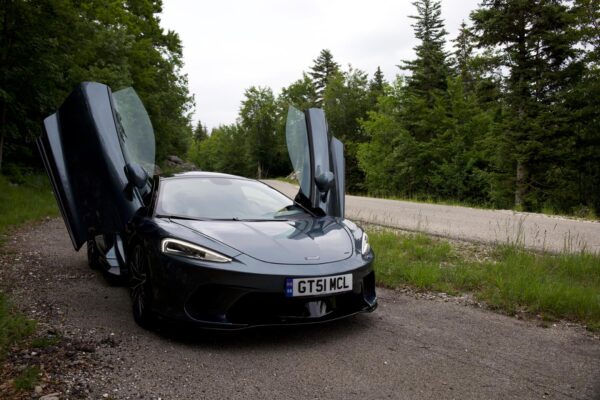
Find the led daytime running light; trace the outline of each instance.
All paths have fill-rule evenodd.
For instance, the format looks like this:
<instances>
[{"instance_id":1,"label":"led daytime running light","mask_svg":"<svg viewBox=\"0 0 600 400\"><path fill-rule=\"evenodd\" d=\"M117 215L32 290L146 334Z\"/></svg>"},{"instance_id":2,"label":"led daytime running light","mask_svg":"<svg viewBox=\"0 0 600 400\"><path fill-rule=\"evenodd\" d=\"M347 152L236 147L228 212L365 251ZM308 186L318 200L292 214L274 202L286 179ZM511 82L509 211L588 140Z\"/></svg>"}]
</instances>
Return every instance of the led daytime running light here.
<instances>
[{"instance_id":1,"label":"led daytime running light","mask_svg":"<svg viewBox=\"0 0 600 400\"><path fill-rule=\"evenodd\" d=\"M368 254L370 250L370 246L367 234L363 232L361 248L361 254L364 256Z\"/></svg>"},{"instance_id":2,"label":"led daytime running light","mask_svg":"<svg viewBox=\"0 0 600 400\"><path fill-rule=\"evenodd\" d=\"M170 254L195 259L205 261L224 263L233 261L232 259L223 255L203 247L177 239L168 238L161 241L161 251L166 254Z\"/></svg>"}]
</instances>

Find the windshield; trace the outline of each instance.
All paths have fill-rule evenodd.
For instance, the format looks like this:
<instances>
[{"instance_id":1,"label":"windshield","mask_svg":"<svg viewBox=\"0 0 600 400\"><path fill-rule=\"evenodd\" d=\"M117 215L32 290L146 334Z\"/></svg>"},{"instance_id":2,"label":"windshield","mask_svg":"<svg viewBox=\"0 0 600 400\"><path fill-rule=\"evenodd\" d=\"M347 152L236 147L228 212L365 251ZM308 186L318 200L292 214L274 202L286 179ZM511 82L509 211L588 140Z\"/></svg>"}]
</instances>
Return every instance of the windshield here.
<instances>
[{"instance_id":1,"label":"windshield","mask_svg":"<svg viewBox=\"0 0 600 400\"><path fill-rule=\"evenodd\" d=\"M178 178L163 180L160 185L156 214L159 216L179 218L228 220L278 220L285 219L291 216L298 216L307 212L290 199L273 189L259 182L232 178L225 178L199 177L197 178Z\"/></svg>"},{"instance_id":2,"label":"windshield","mask_svg":"<svg viewBox=\"0 0 600 400\"><path fill-rule=\"evenodd\" d=\"M141 166L150 177L154 174L155 151L155 139L153 129L147 112L137 94L133 88L127 88L112 93L113 101L116 113L118 123L117 124L123 145L123 149L128 162L132 162Z\"/></svg>"}]
</instances>

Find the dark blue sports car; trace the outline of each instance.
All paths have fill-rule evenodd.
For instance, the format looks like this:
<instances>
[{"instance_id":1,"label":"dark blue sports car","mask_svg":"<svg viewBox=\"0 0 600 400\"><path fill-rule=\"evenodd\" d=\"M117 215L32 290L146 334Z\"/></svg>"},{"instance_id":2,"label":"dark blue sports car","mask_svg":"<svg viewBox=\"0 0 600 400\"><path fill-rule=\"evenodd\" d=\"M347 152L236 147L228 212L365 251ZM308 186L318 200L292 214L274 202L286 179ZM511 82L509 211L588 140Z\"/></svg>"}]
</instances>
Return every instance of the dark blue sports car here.
<instances>
[{"instance_id":1,"label":"dark blue sports car","mask_svg":"<svg viewBox=\"0 0 600 400\"><path fill-rule=\"evenodd\" d=\"M355 224L344 218L344 159L342 143L328 134L324 113L319 108L303 112L290 107L286 129L287 147L301 187L294 201L257 180L212 172L192 172L166 176L154 175L154 135L148 115L134 90L130 88L114 92L103 84L88 82L78 85L56 113L46 118L38 145L75 250L87 245L89 265L119 278L130 286L135 320L142 326L149 326L157 320L182 320L213 328L243 328L262 325L322 322L374 310L377 305L372 251L366 234Z\"/></svg>"}]
</instances>

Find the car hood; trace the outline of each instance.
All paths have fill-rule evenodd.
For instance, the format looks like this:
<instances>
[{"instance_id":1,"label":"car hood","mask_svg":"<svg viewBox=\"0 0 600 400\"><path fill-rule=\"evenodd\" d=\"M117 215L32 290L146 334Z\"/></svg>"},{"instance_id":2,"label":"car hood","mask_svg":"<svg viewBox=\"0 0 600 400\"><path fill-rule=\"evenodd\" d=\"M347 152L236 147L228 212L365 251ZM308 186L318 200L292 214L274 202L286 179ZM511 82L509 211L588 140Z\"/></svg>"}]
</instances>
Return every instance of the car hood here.
<instances>
[{"instance_id":1,"label":"car hood","mask_svg":"<svg viewBox=\"0 0 600 400\"><path fill-rule=\"evenodd\" d=\"M251 257L268 263L289 264L320 264L338 261L349 258L353 252L352 238L343 226L332 217L277 221L210 221L176 220L172 221L225 244Z\"/></svg>"}]
</instances>

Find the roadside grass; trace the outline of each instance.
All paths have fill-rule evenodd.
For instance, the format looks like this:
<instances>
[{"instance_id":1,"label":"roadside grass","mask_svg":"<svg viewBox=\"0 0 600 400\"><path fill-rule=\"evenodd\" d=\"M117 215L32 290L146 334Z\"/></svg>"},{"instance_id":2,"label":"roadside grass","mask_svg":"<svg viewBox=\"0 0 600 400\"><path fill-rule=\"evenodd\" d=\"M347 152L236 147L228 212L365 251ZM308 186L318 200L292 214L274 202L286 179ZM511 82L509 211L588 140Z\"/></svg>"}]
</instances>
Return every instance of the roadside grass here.
<instances>
[{"instance_id":1,"label":"roadside grass","mask_svg":"<svg viewBox=\"0 0 600 400\"><path fill-rule=\"evenodd\" d=\"M58 209L48 178L44 175L35 175L21 176L18 183L10 182L7 177L0 175L0 251L2 251L3 237L10 229L26 222L38 220L44 217L58 215ZM36 331L36 322L27 318L10 306L4 294L0 293L0 365L12 349L19 349L28 346ZM40 366L28 366L14 377L13 386L17 391L31 391L39 380ZM40 347L47 344L41 339L32 339Z\"/></svg>"},{"instance_id":2,"label":"roadside grass","mask_svg":"<svg viewBox=\"0 0 600 400\"><path fill-rule=\"evenodd\" d=\"M0 237L4 234L12 227L26 222L40 219L47 216L54 216L58 215L58 210L50 183L45 175L31 175L24 178L23 183L18 184L12 183L4 176L0 175Z\"/></svg>"},{"instance_id":3,"label":"roadside grass","mask_svg":"<svg viewBox=\"0 0 600 400\"><path fill-rule=\"evenodd\" d=\"M27 366L14 380L14 386L16 390L23 391L29 391L33 390L36 384L39 380L40 371L41 371L39 366Z\"/></svg>"},{"instance_id":4,"label":"roadside grass","mask_svg":"<svg viewBox=\"0 0 600 400\"><path fill-rule=\"evenodd\" d=\"M362 193L345 193L348 195L361 196L380 199L395 200L416 203L464 207L486 210L498 210L499 208L493 204L485 202L471 202L447 198L444 199L427 195L403 196L393 195L382 193L360 192ZM512 210L518 212L530 212L536 214L540 214L557 217L562 217L581 220L600 221L600 216L592 208L582 205L575 207L568 212L561 212L548 205L544 205L539 211L525 211L521 208L513 206ZM292 184L297 186L299 181L285 177L276 177L275 180Z\"/></svg>"},{"instance_id":5,"label":"roadside grass","mask_svg":"<svg viewBox=\"0 0 600 400\"><path fill-rule=\"evenodd\" d=\"M370 242L376 254L375 267L378 284L393 288L405 285L421 290L439 291L451 294L470 293L493 308L512 314L523 311L550 320L563 319L585 323L590 330L600 330L600 256L588 253L562 254L534 253L517 246L498 246L482 254L466 254L454 243L440 239L436 239L420 234L406 234L389 230L370 230L369 235Z\"/></svg>"},{"instance_id":6,"label":"roadside grass","mask_svg":"<svg viewBox=\"0 0 600 400\"><path fill-rule=\"evenodd\" d=\"M13 309L9 304L5 296L0 293L0 361L4 359L12 346L20 344L26 340L35 332L36 326L35 321L30 320Z\"/></svg>"},{"instance_id":7,"label":"roadside grass","mask_svg":"<svg viewBox=\"0 0 600 400\"><path fill-rule=\"evenodd\" d=\"M368 193L364 194L357 194L355 195L368 197L419 203L437 205L455 206L486 210L497 210L502 209L490 203L482 202L471 202L446 198L448 199L442 199L430 196L419 196L407 197L382 195ZM564 212L558 211L551 207L545 206L537 211L526 211L522 208L516 206L509 210L518 212L522 212L575 219L580 220L598 221L600 218L591 208L584 206L579 206L574 208L569 212Z\"/></svg>"},{"instance_id":8,"label":"roadside grass","mask_svg":"<svg viewBox=\"0 0 600 400\"><path fill-rule=\"evenodd\" d=\"M50 370L52 374L57 355L56 351L43 351L52 346L63 346L61 337L54 333L41 334L39 325L36 321L27 318L13 306L9 302L4 294L0 292L0 398L32 398L26 393L32 391L41 380L48 384L48 379L43 377L41 372ZM37 357L29 357L33 350L37 353Z\"/></svg>"}]
</instances>

